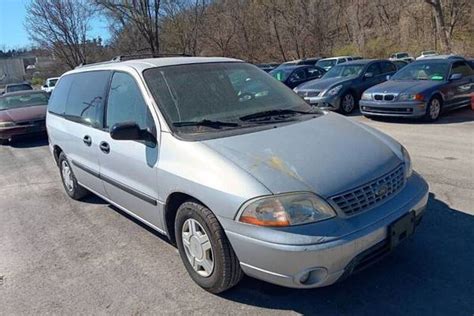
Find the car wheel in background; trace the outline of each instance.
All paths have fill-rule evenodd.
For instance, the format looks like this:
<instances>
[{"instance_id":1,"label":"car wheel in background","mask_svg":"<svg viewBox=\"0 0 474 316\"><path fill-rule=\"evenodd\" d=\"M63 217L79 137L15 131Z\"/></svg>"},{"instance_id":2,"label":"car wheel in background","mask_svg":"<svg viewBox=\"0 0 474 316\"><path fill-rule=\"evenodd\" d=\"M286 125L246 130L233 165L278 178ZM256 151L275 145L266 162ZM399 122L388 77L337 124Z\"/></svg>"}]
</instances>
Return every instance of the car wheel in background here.
<instances>
[{"instance_id":1,"label":"car wheel in background","mask_svg":"<svg viewBox=\"0 0 474 316\"><path fill-rule=\"evenodd\" d=\"M189 201L182 204L178 209L175 221L175 236L179 252L186 269L191 277L199 286L212 293L220 293L236 285L241 279L243 275L238 259L231 246L223 230L214 214L206 207L198 203Z\"/></svg>"},{"instance_id":2,"label":"car wheel in background","mask_svg":"<svg viewBox=\"0 0 474 316\"><path fill-rule=\"evenodd\" d=\"M350 114L355 109L356 105L356 99L354 95L350 92L347 92L341 97L340 102L340 111L344 114Z\"/></svg>"},{"instance_id":3,"label":"car wheel in background","mask_svg":"<svg viewBox=\"0 0 474 316\"><path fill-rule=\"evenodd\" d=\"M70 164L67 159L65 154L61 152L59 156L59 167L63 185L67 194L73 199L78 200L82 198L88 194L87 190L78 184Z\"/></svg>"},{"instance_id":4,"label":"car wheel in background","mask_svg":"<svg viewBox=\"0 0 474 316\"><path fill-rule=\"evenodd\" d=\"M435 95L428 103L428 104L424 118L425 121L432 122L436 121L439 117L442 111L442 102L440 98L436 96Z\"/></svg>"}]
</instances>

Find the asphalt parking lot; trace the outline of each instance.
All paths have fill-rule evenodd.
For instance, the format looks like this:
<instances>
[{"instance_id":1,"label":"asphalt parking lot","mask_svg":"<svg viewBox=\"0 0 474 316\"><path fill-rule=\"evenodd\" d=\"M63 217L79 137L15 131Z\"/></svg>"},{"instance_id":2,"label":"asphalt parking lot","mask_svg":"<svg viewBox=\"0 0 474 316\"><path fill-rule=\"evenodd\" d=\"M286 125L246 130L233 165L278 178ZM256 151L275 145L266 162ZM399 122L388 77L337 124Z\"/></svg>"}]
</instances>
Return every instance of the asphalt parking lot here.
<instances>
[{"instance_id":1,"label":"asphalt parking lot","mask_svg":"<svg viewBox=\"0 0 474 316\"><path fill-rule=\"evenodd\" d=\"M406 146L411 154L415 170L422 174L429 183L431 192L426 215L414 238L406 242L384 260L342 282L326 288L310 290L292 290L246 278L235 288L219 296L210 294L200 289L188 276L175 248L159 235L146 228L99 198L91 197L82 202L73 201L64 193L57 170L49 153L45 139L31 139L0 147L0 315L41 313L70 314L112 313L117 314L246 314L293 313L327 315L393 315L410 314L433 315L474 315L474 111L464 109L449 114L434 124L399 121L370 121L356 114L352 119L362 121L389 134Z\"/></svg>"}]
</instances>

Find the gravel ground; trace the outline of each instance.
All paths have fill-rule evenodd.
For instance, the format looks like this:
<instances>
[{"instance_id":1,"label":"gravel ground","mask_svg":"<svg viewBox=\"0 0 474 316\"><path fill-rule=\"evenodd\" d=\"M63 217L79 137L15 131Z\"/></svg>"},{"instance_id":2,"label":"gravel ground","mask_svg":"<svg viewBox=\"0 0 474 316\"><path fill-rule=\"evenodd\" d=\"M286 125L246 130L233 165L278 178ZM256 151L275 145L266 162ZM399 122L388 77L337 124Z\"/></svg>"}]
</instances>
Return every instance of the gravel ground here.
<instances>
[{"instance_id":1,"label":"gravel ground","mask_svg":"<svg viewBox=\"0 0 474 316\"><path fill-rule=\"evenodd\" d=\"M325 288L310 290L296 290L279 287L245 277L240 285L220 296L212 295L202 290L188 277L175 248L164 239L99 198L91 197L82 202L73 201L66 196L44 139L30 139L0 149L0 314L143 314L284 314L293 313L327 315L391 315L410 314L433 315L474 315L474 112L466 109L451 113L435 124L398 121L371 121L354 114L353 119L362 121L389 134L406 146L411 154L415 169L425 177L430 185L431 193L427 213L416 235L379 263L341 283Z\"/></svg>"}]
</instances>

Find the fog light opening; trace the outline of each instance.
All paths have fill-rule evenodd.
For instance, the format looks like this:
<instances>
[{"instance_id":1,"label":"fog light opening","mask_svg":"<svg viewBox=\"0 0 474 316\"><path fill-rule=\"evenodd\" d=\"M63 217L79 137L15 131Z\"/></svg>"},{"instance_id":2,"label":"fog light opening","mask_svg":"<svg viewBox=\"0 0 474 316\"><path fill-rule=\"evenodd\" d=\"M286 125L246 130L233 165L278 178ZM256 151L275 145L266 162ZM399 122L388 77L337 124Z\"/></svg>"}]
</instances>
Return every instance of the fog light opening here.
<instances>
[{"instance_id":1,"label":"fog light opening","mask_svg":"<svg viewBox=\"0 0 474 316\"><path fill-rule=\"evenodd\" d=\"M305 271L301 273L297 279L297 280L300 284L309 286L311 285L315 285L322 282L326 279L327 275L327 270L324 268L314 268Z\"/></svg>"}]
</instances>

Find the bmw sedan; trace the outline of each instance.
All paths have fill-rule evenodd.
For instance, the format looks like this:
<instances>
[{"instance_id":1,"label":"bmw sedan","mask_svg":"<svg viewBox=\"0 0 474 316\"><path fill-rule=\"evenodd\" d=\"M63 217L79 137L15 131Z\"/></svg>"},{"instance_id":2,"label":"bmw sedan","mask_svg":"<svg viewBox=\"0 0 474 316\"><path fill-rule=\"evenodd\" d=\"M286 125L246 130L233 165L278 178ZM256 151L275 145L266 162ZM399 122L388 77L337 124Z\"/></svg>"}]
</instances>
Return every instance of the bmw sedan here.
<instances>
[{"instance_id":1,"label":"bmw sedan","mask_svg":"<svg viewBox=\"0 0 474 316\"><path fill-rule=\"evenodd\" d=\"M474 91L474 71L464 59L458 57L450 58L441 56L437 58L428 58L417 61L403 68L388 81L371 88L364 93L360 104L362 114L368 117L388 116L422 118L428 121L436 121L443 111L463 107L470 105L470 96Z\"/></svg>"},{"instance_id":2,"label":"bmw sedan","mask_svg":"<svg viewBox=\"0 0 474 316\"><path fill-rule=\"evenodd\" d=\"M345 114L349 114L355 109L362 94L366 89L382 82L386 80L387 75L391 75L395 73L397 69L395 65L391 62L386 60L357 60L335 66L323 76L320 80L307 82L298 86L294 91L311 105L330 110L337 110Z\"/></svg>"}]
</instances>

